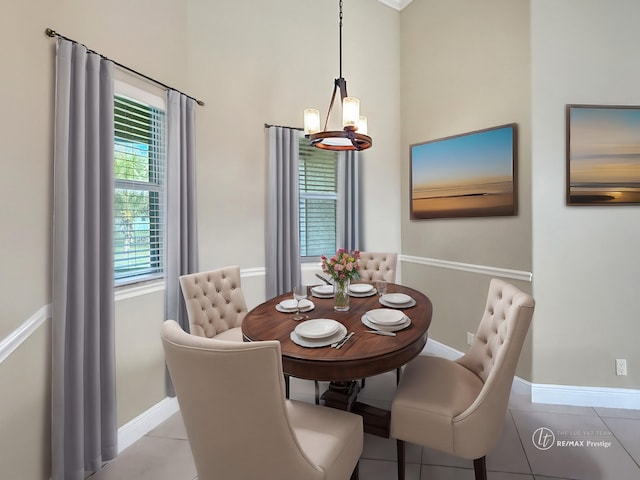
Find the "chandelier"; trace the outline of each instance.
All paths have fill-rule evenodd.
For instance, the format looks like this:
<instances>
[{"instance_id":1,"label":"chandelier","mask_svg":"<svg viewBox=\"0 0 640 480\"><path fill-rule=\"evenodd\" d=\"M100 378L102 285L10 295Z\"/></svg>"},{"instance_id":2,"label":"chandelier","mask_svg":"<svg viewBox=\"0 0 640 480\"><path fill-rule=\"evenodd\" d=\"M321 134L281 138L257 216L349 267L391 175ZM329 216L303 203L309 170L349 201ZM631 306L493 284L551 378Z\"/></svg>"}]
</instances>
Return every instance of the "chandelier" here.
<instances>
[{"instance_id":1,"label":"chandelier","mask_svg":"<svg viewBox=\"0 0 640 480\"><path fill-rule=\"evenodd\" d=\"M304 109L304 131L312 146L322 149L335 151L354 150L364 150L372 146L372 139L367 134L367 118L360 115L360 102L358 98L348 96L346 82L342 75L342 38L343 0L339 0L339 63L340 69L338 78L334 80L334 86L323 130L320 130L320 114L318 109ZM339 90L342 106L342 117L343 130L328 131L328 124L336 95Z\"/></svg>"}]
</instances>

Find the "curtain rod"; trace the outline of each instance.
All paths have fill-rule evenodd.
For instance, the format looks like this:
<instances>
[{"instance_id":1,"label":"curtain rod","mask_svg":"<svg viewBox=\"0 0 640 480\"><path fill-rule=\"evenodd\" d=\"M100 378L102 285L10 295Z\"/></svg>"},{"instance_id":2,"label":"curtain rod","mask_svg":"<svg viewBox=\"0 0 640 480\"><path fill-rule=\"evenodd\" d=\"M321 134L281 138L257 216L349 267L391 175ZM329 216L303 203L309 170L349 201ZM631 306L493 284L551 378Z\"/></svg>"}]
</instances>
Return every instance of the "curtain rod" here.
<instances>
[{"instance_id":1,"label":"curtain rod","mask_svg":"<svg viewBox=\"0 0 640 480\"><path fill-rule=\"evenodd\" d=\"M103 59L111 61L115 65L125 70L151 82L164 88L176 91L185 95L189 98L195 101L198 105L203 106L205 105L204 101L195 98L187 94L165 84L155 79L137 71L127 66L108 58L104 55L94 51L85 46L89 52L99 55ZM45 35L52 38L57 37L61 38L76 44L84 45L61 34L50 28L46 28Z\"/></svg>"},{"instance_id":2,"label":"curtain rod","mask_svg":"<svg viewBox=\"0 0 640 480\"><path fill-rule=\"evenodd\" d=\"M278 125L274 125L265 123L264 126L264 128L276 127L285 128L302 131L305 129L303 128L297 127L293 127Z\"/></svg>"}]
</instances>

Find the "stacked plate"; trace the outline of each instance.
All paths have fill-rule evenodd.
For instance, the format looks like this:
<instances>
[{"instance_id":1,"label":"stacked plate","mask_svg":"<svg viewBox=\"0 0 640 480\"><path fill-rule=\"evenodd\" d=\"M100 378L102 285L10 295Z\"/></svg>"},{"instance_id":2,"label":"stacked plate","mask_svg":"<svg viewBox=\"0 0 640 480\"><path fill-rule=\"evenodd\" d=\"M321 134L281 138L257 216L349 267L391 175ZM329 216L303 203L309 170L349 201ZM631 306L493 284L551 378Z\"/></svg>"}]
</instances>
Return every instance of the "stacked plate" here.
<instances>
[{"instance_id":1,"label":"stacked plate","mask_svg":"<svg viewBox=\"0 0 640 480\"><path fill-rule=\"evenodd\" d=\"M290 337L293 342L301 346L310 348L327 346L342 339L346 335L347 331L346 327L337 321L330 319L314 319L305 321L297 325L295 329L291 332Z\"/></svg>"},{"instance_id":2,"label":"stacked plate","mask_svg":"<svg viewBox=\"0 0 640 480\"><path fill-rule=\"evenodd\" d=\"M288 299L282 301L276 305L276 310L285 313L293 313L297 312L298 306L298 302L294 299ZM302 299L299 304L300 312L307 312L312 310L316 307L310 300L306 299Z\"/></svg>"},{"instance_id":3,"label":"stacked plate","mask_svg":"<svg viewBox=\"0 0 640 480\"><path fill-rule=\"evenodd\" d=\"M358 283L349 285L349 294L354 297L366 297L376 294L376 289L372 285L364 283Z\"/></svg>"},{"instance_id":4,"label":"stacked plate","mask_svg":"<svg viewBox=\"0 0 640 480\"><path fill-rule=\"evenodd\" d=\"M361 317L361 321L368 327L375 330L388 331L392 332L404 329L411 324L411 320L400 311L391 309L380 308L380 309L369 310Z\"/></svg>"},{"instance_id":5,"label":"stacked plate","mask_svg":"<svg viewBox=\"0 0 640 480\"><path fill-rule=\"evenodd\" d=\"M332 298L334 294L334 289L333 285L319 285L311 288L311 292L313 296L320 298Z\"/></svg>"},{"instance_id":6,"label":"stacked plate","mask_svg":"<svg viewBox=\"0 0 640 480\"><path fill-rule=\"evenodd\" d=\"M416 305L416 301L410 296L402 293L389 293L381 296L379 301L382 305L393 308L408 308Z\"/></svg>"}]
</instances>

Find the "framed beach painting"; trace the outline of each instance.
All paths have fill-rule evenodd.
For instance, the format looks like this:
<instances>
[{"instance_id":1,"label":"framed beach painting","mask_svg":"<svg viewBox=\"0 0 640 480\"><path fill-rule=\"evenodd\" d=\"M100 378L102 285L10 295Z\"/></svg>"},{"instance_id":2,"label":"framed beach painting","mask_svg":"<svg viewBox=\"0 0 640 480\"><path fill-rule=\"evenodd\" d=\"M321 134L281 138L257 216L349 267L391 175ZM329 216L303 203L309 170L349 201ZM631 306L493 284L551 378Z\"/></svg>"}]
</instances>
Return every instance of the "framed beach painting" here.
<instances>
[{"instance_id":1,"label":"framed beach painting","mask_svg":"<svg viewBox=\"0 0 640 480\"><path fill-rule=\"evenodd\" d=\"M566 205L621 205L640 204L640 107L624 106L566 105Z\"/></svg>"},{"instance_id":2,"label":"framed beach painting","mask_svg":"<svg viewBox=\"0 0 640 480\"><path fill-rule=\"evenodd\" d=\"M516 215L517 209L517 124L508 124L412 145L410 163L411 219L427 219L469 217L507 216Z\"/></svg>"}]
</instances>

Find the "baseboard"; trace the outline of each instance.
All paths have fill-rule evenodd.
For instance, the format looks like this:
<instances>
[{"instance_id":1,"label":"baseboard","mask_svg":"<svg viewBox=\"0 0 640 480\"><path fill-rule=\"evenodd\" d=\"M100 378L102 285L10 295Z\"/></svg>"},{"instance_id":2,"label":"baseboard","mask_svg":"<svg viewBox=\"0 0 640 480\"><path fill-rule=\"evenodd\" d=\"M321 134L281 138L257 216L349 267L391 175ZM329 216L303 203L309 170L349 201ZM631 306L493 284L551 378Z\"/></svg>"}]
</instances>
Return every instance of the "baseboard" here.
<instances>
[{"instance_id":1,"label":"baseboard","mask_svg":"<svg viewBox=\"0 0 640 480\"><path fill-rule=\"evenodd\" d=\"M531 401L534 403L541 403L563 405L631 409L640 409L640 390L617 388L577 386L542 384L531 384Z\"/></svg>"},{"instance_id":2,"label":"baseboard","mask_svg":"<svg viewBox=\"0 0 640 480\"><path fill-rule=\"evenodd\" d=\"M454 348L429 338L421 354L439 356L451 360L455 360L461 357L463 353ZM514 376L513 384L516 386L527 389L527 392L531 387L531 383L528 381L517 376Z\"/></svg>"},{"instance_id":3,"label":"baseboard","mask_svg":"<svg viewBox=\"0 0 640 480\"><path fill-rule=\"evenodd\" d=\"M167 397L118 429L118 453L120 453L180 410L178 404L176 397Z\"/></svg>"},{"instance_id":4,"label":"baseboard","mask_svg":"<svg viewBox=\"0 0 640 480\"><path fill-rule=\"evenodd\" d=\"M598 407L628 409L640 409L640 390L603 387L593 387L539 384L532 383L515 375L513 384L531 390L531 403L537 403L576 406ZM449 346L429 338L422 354L429 355L435 355L452 360L459 358L463 353Z\"/></svg>"},{"instance_id":5,"label":"baseboard","mask_svg":"<svg viewBox=\"0 0 640 480\"><path fill-rule=\"evenodd\" d=\"M427 343L423 349L422 354L428 355L432 355L442 357L451 360L455 360L463 355L463 353L449 346L432 339L428 337Z\"/></svg>"}]
</instances>

